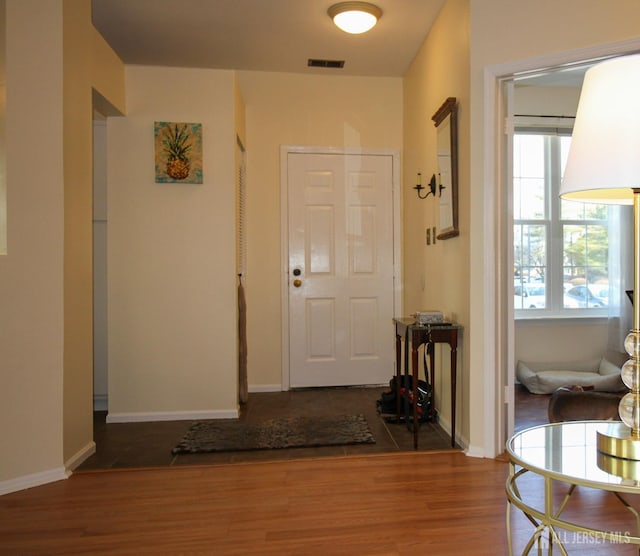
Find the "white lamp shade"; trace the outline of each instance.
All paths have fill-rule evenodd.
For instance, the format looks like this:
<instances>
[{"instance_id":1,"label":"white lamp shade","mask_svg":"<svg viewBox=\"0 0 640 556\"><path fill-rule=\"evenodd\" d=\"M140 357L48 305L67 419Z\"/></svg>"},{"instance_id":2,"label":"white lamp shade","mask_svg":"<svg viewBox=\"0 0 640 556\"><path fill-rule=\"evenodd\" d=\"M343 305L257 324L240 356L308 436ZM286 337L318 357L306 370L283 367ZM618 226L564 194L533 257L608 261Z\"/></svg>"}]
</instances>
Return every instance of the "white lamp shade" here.
<instances>
[{"instance_id":1,"label":"white lamp shade","mask_svg":"<svg viewBox=\"0 0 640 556\"><path fill-rule=\"evenodd\" d=\"M343 2L332 6L328 9L328 13L337 27L346 32L352 34L361 34L373 28L382 14L382 10L378 7L372 4L365 2L352 1L350 2Z\"/></svg>"},{"instance_id":2,"label":"white lamp shade","mask_svg":"<svg viewBox=\"0 0 640 556\"><path fill-rule=\"evenodd\" d=\"M640 54L601 62L586 72L578 107L571 144L560 192L563 198L577 201L616 204L633 204L633 188L640 188Z\"/></svg>"}]
</instances>

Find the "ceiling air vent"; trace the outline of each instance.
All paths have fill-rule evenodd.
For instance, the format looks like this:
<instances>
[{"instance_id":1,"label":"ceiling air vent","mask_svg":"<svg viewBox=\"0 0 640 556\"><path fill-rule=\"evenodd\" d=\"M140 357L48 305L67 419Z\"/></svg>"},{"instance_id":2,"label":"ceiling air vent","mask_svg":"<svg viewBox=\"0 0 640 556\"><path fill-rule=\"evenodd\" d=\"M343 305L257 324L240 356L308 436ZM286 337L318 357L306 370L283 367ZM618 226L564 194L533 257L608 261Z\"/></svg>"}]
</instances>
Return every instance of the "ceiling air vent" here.
<instances>
[{"instance_id":1,"label":"ceiling air vent","mask_svg":"<svg viewBox=\"0 0 640 556\"><path fill-rule=\"evenodd\" d=\"M308 59L308 66L311 67L334 68L343 68L345 61L343 60L334 60L312 59Z\"/></svg>"}]
</instances>

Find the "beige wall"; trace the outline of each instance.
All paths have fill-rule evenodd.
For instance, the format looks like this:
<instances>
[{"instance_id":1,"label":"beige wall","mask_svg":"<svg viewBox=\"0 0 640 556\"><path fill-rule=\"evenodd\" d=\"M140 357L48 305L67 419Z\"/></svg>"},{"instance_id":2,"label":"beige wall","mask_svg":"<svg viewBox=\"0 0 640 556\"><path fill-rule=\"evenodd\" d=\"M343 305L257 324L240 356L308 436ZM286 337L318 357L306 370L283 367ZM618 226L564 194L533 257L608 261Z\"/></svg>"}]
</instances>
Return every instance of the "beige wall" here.
<instances>
[{"instance_id":1,"label":"beige wall","mask_svg":"<svg viewBox=\"0 0 640 556\"><path fill-rule=\"evenodd\" d=\"M515 327L515 345L516 361L520 360L532 362L543 361L549 362L558 361L569 361L594 359L603 356L607 349L608 330L606 321L596 319L583 322L578 322L571 320L556 323L530 321L517 321Z\"/></svg>"},{"instance_id":2,"label":"beige wall","mask_svg":"<svg viewBox=\"0 0 640 556\"><path fill-rule=\"evenodd\" d=\"M543 0L516 2L509 0L470 0L472 25L471 34L472 71L477 72L484 66L531 58L572 50L638 37L638 16L640 5L636 0L610 0L606 3L599 0Z\"/></svg>"},{"instance_id":3,"label":"beige wall","mask_svg":"<svg viewBox=\"0 0 640 556\"><path fill-rule=\"evenodd\" d=\"M470 108L470 174L471 178L469 226L470 236L470 328L474 331L467 345L470 352L469 387L474 394L470 400L470 453L478 455L494 455L503 449L497 411L501 406L502 376L510 362L505 355L505 321L499 319L506 309L502 304L499 277L504 271L504 246L498 241L504 206L497 188L496 156L500 150L495 148L500 124L493 119L496 108L496 89L494 83L484 79L503 67L506 75L508 68L531 69L558 61L578 60L600 48L602 52L612 51L611 42L637 40L640 3L634 0L613 0L607 3L596 0L544 0L536 2L513 2L509 0L470 0L471 103Z\"/></svg>"},{"instance_id":4,"label":"beige wall","mask_svg":"<svg viewBox=\"0 0 640 556\"><path fill-rule=\"evenodd\" d=\"M63 472L63 428L62 411L63 389L63 201L64 197L63 150L62 2L41 3L36 1L7 0L7 141L8 227L9 255L0 257L0 342L2 386L0 390L0 434L6 446L0 459L0 481L37 474L60 478Z\"/></svg>"},{"instance_id":5,"label":"beige wall","mask_svg":"<svg viewBox=\"0 0 640 556\"><path fill-rule=\"evenodd\" d=\"M575 116L576 111L580 94L580 87L552 86L553 87L531 86L519 86L516 84L514 92L514 115L521 115L569 116ZM571 120L567 120L567 124L571 125Z\"/></svg>"},{"instance_id":6,"label":"beige wall","mask_svg":"<svg viewBox=\"0 0 640 556\"><path fill-rule=\"evenodd\" d=\"M402 145L402 81L398 78L366 78L358 77L305 75L259 72L239 72L239 82L246 105L247 121L247 183L248 259L247 278L248 330L248 379L251 390L280 390L282 375L281 293L280 168L280 145L326 146L400 149Z\"/></svg>"},{"instance_id":7,"label":"beige wall","mask_svg":"<svg viewBox=\"0 0 640 556\"><path fill-rule=\"evenodd\" d=\"M66 466L71 466L92 450L91 269L91 151L92 77L107 74L111 92L124 90L123 69L114 55L107 63L104 43L99 68L94 68L94 48L100 43L90 22L89 0L7 0L7 102L6 135L8 210L8 255L0 257L0 306L0 346L3 386L0 390L0 426L2 439L13 448L0 457L0 493L64 477ZM122 95L110 101L117 104Z\"/></svg>"},{"instance_id":8,"label":"beige wall","mask_svg":"<svg viewBox=\"0 0 640 556\"><path fill-rule=\"evenodd\" d=\"M235 172L234 73L226 71L127 66L126 71L128 117L108 119L108 234L109 420L142 420L234 416L237 411L237 382L235 240ZM203 123L203 185L154 183L154 121Z\"/></svg>"},{"instance_id":9,"label":"beige wall","mask_svg":"<svg viewBox=\"0 0 640 556\"><path fill-rule=\"evenodd\" d=\"M234 101L234 122L236 135L239 141L246 147L246 110L243 96L238 83L237 74L234 72L233 79Z\"/></svg>"},{"instance_id":10,"label":"beige wall","mask_svg":"<svg viewBox=\"0 0 640 556\"><path fill-rule=\"evenodd\" d=\"M93 166L92 139L93 135L92 114L93 86L104 87L103 95L123 111L124 72L122 64L104 43L91 24L91 4L85 0L63 0L63 103L64 121L63 146L64 168L64 420L64 459L71 468L77 460L82 460L93 447L93 329L92 306L93 300L92 259L92 190Z\"/></svg>"},{"instance_id":11,"label":"beige wall","mask_svg":"<svg viewBox=\"0 0 640 556\"><path fill-rule=\"evenodd\" d=\"M401 149L401 79L327 77L257 72L239 72L236 80L233 72L127 67L127 119L109 119L109 362L109 420L159 418L176 412L211 411L227 412L236 409L235 317L235 242L234 199L227 172L234 172L235 134L242 138L247 150L247 275L249 384L252 390L280 390L282 380L280 273L280 146L290 144ZM211 178L202 186L171 186L151 184L147 161L151 147L147 128L156 119L203 121L206 131L205 175ZM170 250L189 238L189 253L175 253ZM224 327L226 332L210 335L211 327ZM182 221L189 221L189 229L180 234ZM171 227L162 219L172 211ZM191 353L188 362L180 361L183 353ZM170 316L171 323L158 324L165 316ZM165 253L157 246L169 245Z\"/></svg>"},{"instance_id":12,"label":"beige wall","mask_svg":"<svg viewBox=\"0 0 640 556\"><path fill-rule=\"evenodd\" d=\"M469 40L468 33L469 25L468 2L464 0L449 0L444 6L426 40L404 78L404 192L404 307L407 314L420 310L442 310L447 318L464 326L458 354L459 375L457 431L466 445L469 427L468 401L470 394L468 387L469 353L466 339L472 333L469 329L469 186ZM459 236L427 246L425 237L427 228L435 226L439 229L437 200L430 196L423 200L418 199L416 191L412 189L416 182L416 172L421 171L423 186L427 183L431 175L437 172L436 145L436 129L431 118L445 100L449 96L457 97L458 104L459 194ZM448 427L450 411L449 347L437 347L436 401L443 426Z\"/></svg>"}]
</instances>

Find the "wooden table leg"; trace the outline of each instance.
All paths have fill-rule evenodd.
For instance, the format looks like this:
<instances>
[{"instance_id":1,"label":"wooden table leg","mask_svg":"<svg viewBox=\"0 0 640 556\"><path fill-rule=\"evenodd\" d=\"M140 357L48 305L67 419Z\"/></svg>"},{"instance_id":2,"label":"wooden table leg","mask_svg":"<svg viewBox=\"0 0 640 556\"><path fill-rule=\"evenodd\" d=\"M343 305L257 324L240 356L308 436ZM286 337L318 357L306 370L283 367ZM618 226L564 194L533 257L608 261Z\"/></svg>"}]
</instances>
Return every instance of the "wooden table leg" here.
<instances>
[{"instance_id":1,"label":"wooden table leg","mask_svg":"<svg viewBox=\"0 0 640 556\"><path fill-rule=\"evenodd\" d=\"M401 366L402 362L402 338L396 329L396 367L395 374L396 398L397 421L400 422L401 414L401 397L400 393L401 383L401 376L402 370Z\"/></svg>"},{"instance_id":2,"label":"wooden table leg","mask_svg":"<svg viewBox=\"0 0 640 556\"><path fill-rule=\"evenodd\" d=\"M418 417L418 353L419 345L414 345L413 342L411 347L412 359L412 386L413 398L412 402L413 416L413 425L414 449L417 450L418 446L418 428L419 424Z\"/></svg>"},{"instance_id":3,"label":"wooden table leg","mask_svg":"<svg viewBox=\"0 0 640 556\"><path fill-rule=\"evenodd\" d=\"M430 341L425 344L425 349L429 351L429 356L430 374L429 376L431 391L431 402L429 406L429 416L431 421L434 422L436 417L435 402L435 343Z\"/></svg>"},{"instance_id":4,"label":"wooden table leg","mask_svg":"<svg viewBox=\"0 0 640 556\"><path fill-rule=\"evenodd\" d=\"M455 442L456 434L455 436L456 428L456 398L457 388L456 384L457 376L457 345L451 345L451 358L450 367L451 377L450 381L451 387L451 446L455 448L456 440Z\"/></svg>"}]
</instances>

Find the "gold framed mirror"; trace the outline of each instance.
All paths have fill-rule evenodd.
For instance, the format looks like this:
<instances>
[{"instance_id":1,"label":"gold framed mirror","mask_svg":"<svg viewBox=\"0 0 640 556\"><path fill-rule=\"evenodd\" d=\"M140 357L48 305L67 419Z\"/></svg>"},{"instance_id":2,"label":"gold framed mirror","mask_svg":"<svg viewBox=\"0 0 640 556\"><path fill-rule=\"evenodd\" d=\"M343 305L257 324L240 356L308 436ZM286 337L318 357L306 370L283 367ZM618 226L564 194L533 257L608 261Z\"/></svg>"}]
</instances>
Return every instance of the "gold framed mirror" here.
<instances>
[{"instance_id":1,"label":"gold framed mirror","mask_svg":"<svg viewBox=\"0 0 640 556\"><path fill-rule=\"evenodd\" d=\"M432 117L436 128L437 138L438 182L439 214L439 227L437 235L438 240L448 239L459 235L458 222L458 168L457 98L449 97Z\"/></svg>"}]
</instances>

